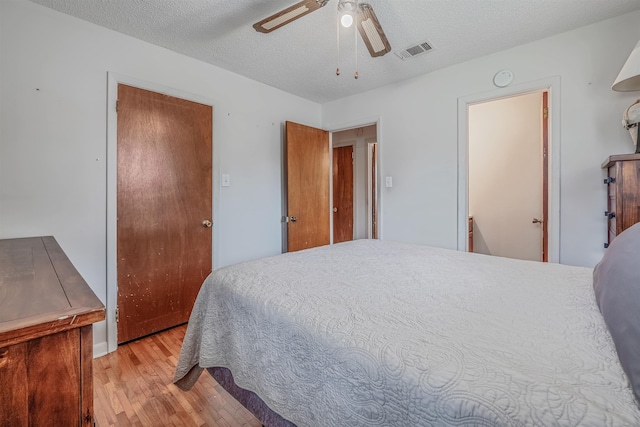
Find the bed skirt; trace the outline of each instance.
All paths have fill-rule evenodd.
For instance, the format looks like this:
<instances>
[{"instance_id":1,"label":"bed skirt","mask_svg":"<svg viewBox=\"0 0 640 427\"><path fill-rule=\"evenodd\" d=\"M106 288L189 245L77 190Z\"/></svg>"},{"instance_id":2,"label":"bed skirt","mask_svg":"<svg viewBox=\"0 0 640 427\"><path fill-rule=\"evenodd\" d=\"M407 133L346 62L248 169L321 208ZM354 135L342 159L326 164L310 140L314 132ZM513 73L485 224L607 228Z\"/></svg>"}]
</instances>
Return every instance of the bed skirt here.
<instances>
[{"instance_id":1,"label":"bed skirt","mask_svg":"<svg viewBox=\"0 0 640 427\"><path fill-rule=\"evenodd\" d=\"M232 373L229 369L221 367L207 368L207 370L220 385L254 415L261 422L264 427L296 427L296 425L285 419L271 409L253 392L239 387L234 381Z\"/></svg>"}]
</instances>

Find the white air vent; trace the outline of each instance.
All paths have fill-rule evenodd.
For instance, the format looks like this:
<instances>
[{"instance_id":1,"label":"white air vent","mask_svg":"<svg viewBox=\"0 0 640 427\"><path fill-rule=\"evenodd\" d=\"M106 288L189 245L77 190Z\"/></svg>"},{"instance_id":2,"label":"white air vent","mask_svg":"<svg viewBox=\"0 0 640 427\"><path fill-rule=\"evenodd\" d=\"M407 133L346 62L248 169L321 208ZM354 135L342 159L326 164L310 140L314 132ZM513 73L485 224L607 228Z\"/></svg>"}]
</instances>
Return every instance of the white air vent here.
<instances>
[{"instance_id":1,"label":"white air vent","mask_svg":"<svg viewBox=\"0 0 640 427\"><path fill-rule=\"evenodd\" d=\"M404 50L399 52L395 52L397 56L404 60L410 59L414 57L432 50L434 48L427 42L423 42L409 47Z\"/></svg>"}]
</instances>

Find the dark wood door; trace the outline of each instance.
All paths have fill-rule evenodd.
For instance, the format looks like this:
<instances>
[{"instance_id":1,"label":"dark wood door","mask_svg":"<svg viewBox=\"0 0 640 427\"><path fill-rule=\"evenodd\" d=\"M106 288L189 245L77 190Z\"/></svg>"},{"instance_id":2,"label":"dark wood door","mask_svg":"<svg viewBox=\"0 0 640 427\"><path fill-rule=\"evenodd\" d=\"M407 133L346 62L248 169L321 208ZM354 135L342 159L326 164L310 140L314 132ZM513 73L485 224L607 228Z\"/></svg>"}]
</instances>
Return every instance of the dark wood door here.
<instances>
[{"instance_id":1,"label":"dark wood door","mask_svg":"<svg viewBox=\"0 0 640 427\"><path fill-rule=\"evenodd\" d=\"M287 226L287 250L290 252L323 245L330 244L330 201L329 194L330 176L329 135L327 131L291 122L286 122L287 208L287 215L289 219Z\"/></svg>"},{"instance_id":2,"label":"dark wood door","mask_svg":"<svg viewBox=\"0 0 640 427\"><path fill-rule=\"evenodd\" d=\"M118 85L117 187L117 233L118 325L118 343L124 342L186 322L202 282L211 271L212 255L212 231L210 224L212 209L212 107L181 99L124 85Z\"/></svg>"},{"instance_id":3,"label":"dark wood door","mask_svg":"<svg viewBox=\"0 0 640 427\"><path fill-rule=\"evenodd\" d=\"M353 240L353 177L353 146L333 147L333 242L336 243Z\"/></svg>"}]
</instances>

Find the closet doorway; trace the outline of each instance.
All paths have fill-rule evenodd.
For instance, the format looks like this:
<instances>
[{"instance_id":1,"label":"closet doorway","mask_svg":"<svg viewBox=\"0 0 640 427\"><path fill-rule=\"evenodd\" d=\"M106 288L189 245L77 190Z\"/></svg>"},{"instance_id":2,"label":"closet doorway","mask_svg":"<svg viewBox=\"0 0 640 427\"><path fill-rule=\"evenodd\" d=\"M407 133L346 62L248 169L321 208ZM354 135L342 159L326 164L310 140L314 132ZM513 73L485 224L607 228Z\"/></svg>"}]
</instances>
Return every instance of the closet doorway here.
<instances>
[{"instance_id":1,"label":"closet doorway","mask_svg":"<svg viewBox=\"0 0 640 427\"><path fill-rule=\"evenodd\" d=\"M532 93L546 93L548 105L547 114L547 125L548 147L546 151L548 167L546 175L548 179L548 198L547 215L544 219L547 228L548 246L547 256L548 262L561 263L560 254L560 153L560 98L561 86L560 77L556 76L506 87L458 98L458 170L457 249L463 251L467 251L469 247L469 217L472 213L469 209L469 191L470 185L469 166L471 161L469 144L470 130L469 112L472 106L476 104ZM504 172L505 164L495 161L492 173L501 174L501 179L506 180L512 178ZM533 218L541 218L527 215L529 225L535 226L540 224L533 223Z\"/></svg>"},{"instance_id":2,"label":"closet doorway","mask_svg":"<svg viewBox=\"0 0 640 427\"><path fill-rule=\"evenodd\" d=\"M548 262L548 164L549 160L548 127L548 91L542 90L473 104L468 107L469 153L468 185L469 241L468 250L484 254L536 261Z\"/></svg>"}]
</instances>

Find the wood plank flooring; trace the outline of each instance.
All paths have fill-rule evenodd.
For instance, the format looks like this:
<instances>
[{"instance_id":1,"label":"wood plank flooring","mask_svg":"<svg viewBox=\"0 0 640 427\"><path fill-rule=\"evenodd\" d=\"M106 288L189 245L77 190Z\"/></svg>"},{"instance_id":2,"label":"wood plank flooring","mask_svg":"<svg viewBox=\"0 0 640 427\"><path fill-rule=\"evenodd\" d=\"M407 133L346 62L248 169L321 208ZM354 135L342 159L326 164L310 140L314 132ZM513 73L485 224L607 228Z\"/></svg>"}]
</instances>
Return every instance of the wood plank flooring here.
<instances>
[{"instance_id":1,"label":"wood plank flooring","mask_svg":"<svg viewBox=\"0 0 640 427\"><path fill-rule=\"evenodd\" d=\"M190 391L185 392L173 385L172 381L186 327L184 325L119 346L117 351L94 360L94 409L97 427L118 426L167 426L260 427L261 423L249 412L225 391L208 373L204 372Z\"/></svg>"}]
</instances>

